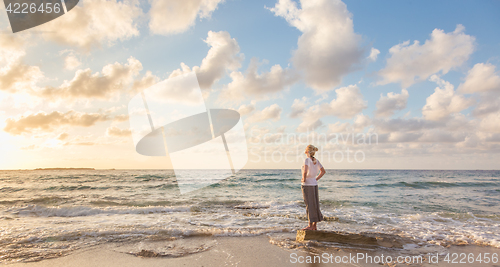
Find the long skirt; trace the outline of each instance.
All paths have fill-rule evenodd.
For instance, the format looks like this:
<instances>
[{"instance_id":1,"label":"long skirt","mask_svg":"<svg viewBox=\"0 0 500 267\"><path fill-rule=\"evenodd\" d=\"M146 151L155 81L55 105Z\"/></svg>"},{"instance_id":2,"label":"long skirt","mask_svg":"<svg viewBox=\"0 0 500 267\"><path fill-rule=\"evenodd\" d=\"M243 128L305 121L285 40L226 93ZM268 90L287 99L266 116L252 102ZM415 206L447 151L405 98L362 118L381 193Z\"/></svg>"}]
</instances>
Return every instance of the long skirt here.
<instances>
[{"instance_id":1,"label":"long skirt","mask_svg":"<svg viewBox=\"0 0 500 267\"><path fill-rule=\"evenodd\" d=\"M307 215L309 222L316 222L323 221L323 216L319 208L319 201L318 186L307 186L301 185L304 202L305 202Z\"/></svg>"}]
</instances>

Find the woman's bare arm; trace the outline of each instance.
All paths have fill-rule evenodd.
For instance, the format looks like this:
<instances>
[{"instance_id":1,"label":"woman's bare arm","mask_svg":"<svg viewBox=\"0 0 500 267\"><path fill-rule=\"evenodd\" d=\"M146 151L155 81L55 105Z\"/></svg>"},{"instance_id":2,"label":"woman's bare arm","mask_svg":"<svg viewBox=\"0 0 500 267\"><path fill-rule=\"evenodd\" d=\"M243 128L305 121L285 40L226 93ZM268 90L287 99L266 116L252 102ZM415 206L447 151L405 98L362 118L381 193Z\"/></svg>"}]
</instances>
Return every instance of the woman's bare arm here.
<instances>
[{"instance_id":1,"label":"woman's bare arm","mask_svg":"<svg viewBox=\"0 0 500 267\"><path fill-rule=\"evenodd\" d=\"M326 172L324 168L323 167L320 169L320 173L316 179L318 181Z\"/></svg>"},{"instance_id":2,"label":"woman's bare arm","mask_svg":"<svg viewBox=\"0 0 500 267\"><path fill-rule=\"evenodd\" d=\"M305 183L306 177L308 170L308 166L306 165L305 164L302 168L302 177L301 182L304 183Z\"/></svg>"}]
</instances>

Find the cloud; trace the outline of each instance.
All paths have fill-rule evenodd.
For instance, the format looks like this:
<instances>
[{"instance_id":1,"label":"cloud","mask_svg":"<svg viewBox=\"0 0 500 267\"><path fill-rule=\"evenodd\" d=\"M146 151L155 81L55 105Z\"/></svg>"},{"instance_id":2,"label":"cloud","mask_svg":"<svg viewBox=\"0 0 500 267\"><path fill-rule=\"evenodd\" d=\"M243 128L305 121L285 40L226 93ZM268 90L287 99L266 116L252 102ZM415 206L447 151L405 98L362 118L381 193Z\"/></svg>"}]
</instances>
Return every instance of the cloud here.
<instances>
[{"instance_id":1,"label":"cloud","mask_svg":"<svg viewBox=\"0 0 500 267\"><path fill-rule=\"evenodd\" d=\"M145 75L140 79L138 80L134 80L131 90L133 92L139 92L143 90L152 86L160 81L160 78L154 75L153 75L151 71L147 71Z\"/></svg>"},{"instance_id":2,"label":"cloud","mask_svg":"<svg viewBox=\"0 0 500 267\"><path fill-rule=\"evenodd\" d=\"M416 133L398 132L392 132L387 135L387 139L384 141L391 143L399 143L414 142L418 141L419 138L422 137L423 133Z\"/></svg>"},{"instance_id":3,"label":"cloud","mask_svg":"<svg viewBox=\"0 0 500 267\"><path fill-rule=\"evenodd\" d=\"M490 92L486 92L488 93L481 93L480 99L481 99L477 106L476 106L472 112L473 115L480 118L483 118L489 114L496 112L500 110L500 97L498 94L494 94Z\"/></svg>"},{"instance_id":4,"label":"cloud","mask_svg":"<svg viewBox=\"0 0 500 267\"><path fill-rule=\"evenodd\" d=\"M481 120L480 125L480 130L485 132L494 133L500 133L500 112L494 112L496 113L491 113L486 116Z\"/></svg>"},{"instance_id":5,"label":"cloud","mask_svg":"<svg viewBox=\"0 0 500 267\"><path fill-rule=\"evenodd\" d=\"M50 113L41 112L15 118L7 118L4 131L12 135L19 135L25 133L30 133L37 131L49 132L61 126L70 126L89 127L94 125L98 122L107 121L112 119L109 115L96 113L84 113L71 110L65 113L54 111Z\"/></svg>"},{"instance_id":6,"label":"cloud","mask_svg":"<svg viewBox=\"0 0 500 267\"><path fill-rule=\"evenodd\" d=\"M425 119L433 121L438 121L448 119L451 114L459 112L467 108L473 104L473 100L464 98L462 95L457 95L454 90L454 86L448 82L441 79L436 75L433 75L429 80L436 82L440 87L435 88L435 92L427 98L426 103L422 110L422 113Z\"/></svg>"},{"instance_id":7,"label":"cloud","mask_svg":"<svg viewBox=\"0 0 500 267\"><path fill-rule=\"evenodd\" d=\"M402 110L406 108L407 102L409 95L407 89L402 89L401 94L396 94L392 92L389 93L385 96L381 95L380 99L377 101L376 105L375 116L380 117L388 117L393 115L397 111Z\"/></svg>"},{"instance_id":8,"label":"cloud","mask_svg":"<svg viewBox=\"0 0 500 267\"><path fill-rule=\"evenodd\" d=\"M121 129L117 127L113 126L107 128L106 133L107 136L114 137L127 137L131 136L131 130L129 129Z\"/></svg>"},{"instance_id":9,"label":"cloud","mask_svg":"<svg viewBox=\"0 0 500 267\"><path fill-rule=\"evenodd\" d=\"M371 125L372 121L369 117L363 114L358 114L355 119L353 125L353 130L356 132L361 132L363 131L365 127L367 127Z\"/></svg>"},{"instance_id":10,"label":"cloud","mask_svg":"<svg viewBox=\"0 0 500 267\"><path fill-rule=\"evenodd\" d=\"M0 30L0 61L2 64L7 64L16 61L21 57L25 55L25 50L24 52L26 41L17 34L13 34L7 30Z\"/></svg>"},{"instance_id":11,"label":"cloud","mask_svg":"<svg viewBox=\"0 0 500 267\"><path fill-rule=\"evenodd\" d=\"M35 66L31 66L24 64L19 60L0 69L0 89L8 92L27 91L31 90L35 86L38 81L44 77L44 76L39 67Z\"/></svg>"},{"instance_id":12,"label":"cloud","mask_svg":"<svg viewBox=\"0 0 500 267\"><path fill-rule=\"evenodd\" d=\"M301 99L295 99L291 107L292 111L291 109L290 117L292 118L296 118L298 117L305 112L307 105L307 99L308 98L304 97Z\"/></svg>"},{"instance_id":13,"label":"cloud","mask_svg":"<svg viewBox=\"0 0 500 267\"><path fill-rule=\"evenodd\" d=\"M419 118L414 118L406 119L397 118L393 119L377 119L373 120L373 124L376 128L376 132L384 133L397 132L417 132L429 129L433 129L442 126L442 124L437 122L429 121Z\"/></svg>"},{"instance_id":14,"label":"cloud","mask_svg":"<svg viewBox=\"0 0 500 267\"><path fill-rule=\"evenodd\" d=\"M374 62L376 61L378 56L380 53L381 52L377 49L373 48L371 48L370 55L368 56L368 60L369 59Z\"/></svg>"},{"instance_id":15,"label":"cloud","mask_svg":"<svg viewBox=\"0 0 500 267\"><path fill-rule=\"evenodd\" d=\"M62 141L68 138L69 136L69 134L64 132L64 133L59 134L56 138L58 140Z\"/></svg>"},{"instance_id":16,"label":"cloud","mask_svg":"<svg viewBox=\"0 0 500 267\"><path fill-rule=\"evenodd\" d=\"M473 93L479 92L500 91L500 78L499 74L495 70L495 66L489 63L478 63L469 71L464 83L460 84L457 90L462 93L472 94Z\"/></svg>"},{"instance_id":17,"label":"cloud","mask_svg":"<svg viewBox=\"0 0 500 267\"><path fill-rule=\"evenodd\" d=\"M23 146L22 145L21 150L34 150L39 148L39 146L32 144L33 145Z\"/></svg>"},{"instance_id":18,"label":"cloud","mask_svg":"<svg viewBox=\"0 0 500 267\"><path fill-rule=\"evenodd\" d=\"M363 100L363 96L360 91L357 85L348 85L350 86L340 88L335 90L337 98L332 100L329 105L329 110L328 114L335 116L342 119L348 119L359 113L367 107L366 101Z\"/></svg>"},{"instance_id":19,"label":"cloud","mask_svg":"<svg viewBox=\"0 0 500 267\"><path fill-rule=\"evenodd\" d=\"M313 130L324 124L319 120L325 116L335 116L342 119L349 119L360 113L364 109L368 107L357 85L349 85L349 86L340 88L335 90L337 98L328 103L318 104L311 107L302 114L302 122L297 129L298 132L304 132Z\"/></svg>"},{"instance_id":20,"label":"cloud","mask_svg":"<svg viewBox=\"0 0 500 267\"><path fill-rule=\"evenodd\" d=\"M381 142L386 143L412 143L416 145L415 149L420 149L419 144L425 143L429 143L436 149L441 149L449 143L455 144L461 146L464 144L459 144L468 140L468 145L470 145L472 140L470 137L478 132L478 128L474 120L470 120L463 114L457 113L452 115L445 121L431 121L421 118L415 118L403 119L399 118L393 119L377 119L373 120L373 132L378 133ZM433 151L440 154L443 151Z\"/></svg>"},{"instance_id":21,"label":"cloud","mask_svg":"<svg viewBox=\"0 0 500 267\"><path fill-rule=\"evenodd\" d=\"M92 135L84 136L78 135L73 138L72 139L65 142L58 142L55 147L66 146L90 146L101 145L106 144L97 140L91 141Z\"/></svg>"},{"instance_id":22,"label":"cloud","mask_svg":"<svg viewBox=\"0 0 500 267\"><path fill-rule=\"evenodd\" d=\"M104 66L101 73L98 72L94 73L89 69L82 70L78 70L72 80L66 81L59 87L46 87L37 93L41 96L51 100L64 99L72 99L91 98L108 99L121 91L132 82L142 69L142 64L136 59L131 56L128 60L127 64L120 64L118 62Z\"/></svg>"},{"instance_id":23,"label":"cloud","mask_svg":"<svg viewBox=\"0 0 500 267\"><path fill-rule=\"evenodd\" d=\"M254 104L250 104L246 105L243 105L238 108L238 112L239 112L241 116L245 116L245 115L249 114L255 110L255 108Z\"/></svg>"},{"instance_id":24,"label":"cloud","mask_svg":"<svg viewBox=\"0 0 500 267\"><path fill-rule=\"evenodd\" d=\"M23 63L23 59L25 55L25 47L26 41L14 34L4 31L0 31L0 91L5 91L10 93L24 91L29 91L35 86L38 81L44 77L44 76L38 66L30 66Z\"/></svg>"},{"instance_id":25,"label":"cloud","mask_svg":"<svg viewBox=\"0 0 500 267\"><path fill-rule=\"evenodd\" d=\"M129 0L122 1L112 0L88 0L81 1L81 5L75 6L71 11L57 19L46 23L42 25L43 35L45 39L57 42L63 44L77 47L87 51L94 47L101 47L103 44L110 45L114 44L117 40L126 40L139 35L137 23L138 18L143 14L142 10L139 6L139 1Z\"/></svg>"},{"instance_id":26,"label":"cloud","mask_svg":"<svg viewBox=\"0 0 500 267\"><path fill-rule=\"evenodd\" d=\"M357 65L361 63L365 51L360 46L361 36L354 32L353 25L352 15L347 9L346 5L339 0L321 0L311 1L301 0L301 9L298 8L296 2L289 0L280 0L273 8L269 8L275 15L285 18L288 23L302 32L302 35L298 38L297 49L293 53L292 62L297 69L303 71L305 75L305 80L307 84L316 90L321 91L329 90L340 84L343 76L357 69Z\"/></svg>"},{"instance_id":27,"label":"cloud","mask_svg":"<svg viewBox=\"0 0 500 267\"><path fill-rule=\"evenodd\" d=\"M90 141L84 142L78 142L70 141L72 142L67 142L62 145L67 146L90 146L99 145L99 143Z\"/></svg>"},{"instance_id":28,"label":"cloud","mask_svg":"<svg viewBox=\"0 0 500 267\"><path fill-rule=\"evenodd\" d=\"M121 122L128 121L129 119L129 115L123 114L118 114L120 115L116 115L113 119L113 121L117 122Z\"/></svg>"},{"instance_id":29,"label":"cloud","mask_svg":"<svg viewBox=\"0 0 500 267\"><path fill-rule=\"evenodd\" d=\"M226 69L231 70L235 70L239 68L243 59L243 56L239 54L240 48L237 41L231 37L229 33L224 31L217 32L209 31L207 39L203 40L211 47L207 54L207 56L203 59L200 67L196 66L191 69L185 64L181 62L181 69L174 70L170 76L173 77L194 71L197 76L199 84L202 89L210 89L214 82L220 79L225 75Z\"/></svg>"},{"instance_id":30,"label":"cloud","mask_svg":"<svg viewBox=\"0 0 500 267\"><path fill-rule=\"evenodd\" d=\"M167 35L172 34L181 33L187 30L195 24L196 18L210 18L213 11L217 9L218 4L223 3L225 0L184 0L180 1L170 0L150 0L151 8L149 12L150 18L149 26L150 30L153 34Z\"/></svg>"},{"instance_id":31,"label":"cloud","mask_svg":"<svg viewBox=\"0 0 500 267\"><path fill-rule=\"evenodd\" d=\"M331 133L338 133L347 132L348 128L350 127L350 123L346 122L344 123L338 122L336 122L333 124L328 125L328 131Z\"/></svg>"},{"instance_id":32,"label":"cloud","mask_svg":"<svg viewBox=\"0 0 500 267\"><path fill-rule=\"evenodd\" d=\"M253 115L248 118L248 123L253 123L260 122L268 120L278 121L280 119L282 111L282 108L277 105L278 104L274 104L268 107L267 107L262 110L258 110L253 113Z\"/></svg>"},{"instance_id":33,"label":"cloud","mask_svg":"<svg viewBox=\"0 0 500 267\"><path fill-rule=\"evenodd\" d=\"M235 71L230 74L232 80L222 92L222 99L238 100L242 100L248 97L261 99L266 98L273 94L277 93L294 84L299 78L291 69L284 69L278 64L271 67L270 72L257 73L259 62L253 57L245 74Z\"/></svg>"},{"instance_id":34,"label":"cloud","mask_svg":"<svg viewBox=\"0 0 500 267\"><path fill-rule=\"evenodd\" d=\"M333 124L328 125L328 132L333 133L339 133L351 131L358 133L359 133L363 132L364 128L371 125L372 121L369 117L363 114L358 114L352 124L347 122L342 123L337 121Z\"/></svg>"},{"instance_id":35,"label":"cloud","mask_svg":"<svg viewBox=\"0 0 500 267\"><path fill-rule=\"evenodd\" d=\"M424 44L420 45L419 41L415 41L411 46L409 41L398 44L389 49L391 56L387 60L387 66L378 73L383 79L377 83L380 85L399 82L406 88L417 82L426 80L430 75L440 72L445 75L448 71L461 65L468 60L475 47L475 38L464 33L465 28L458 24L454 32L446 33L442 30L438 29L433 30L430 39L426 40Z\"/></svg>"},{"instance_id":36,"label":"cloud","mask_svg":"<svg viewBox=\"0 0 500 267\"><path fill-rule=\"evenodd\" d=\"M69 55L65 57L64 62L65 69L69 70L73 70L80 66L81 64L81 63L77 57L72 54L69 54Z\"/></svg>"},{"instance_id":37,"label":"cloud","mask_svg":"<svg viewBox=\"0 0 500 267\"><path fill-rule=\"evenodd\" d=\"M483 118L489 114L494 113L500 110L500 76L498 72L496 72L496 67L489 63L479 63L469 70L464 82L459 85L457 89L458 92L466 94L479 94L480 101L472 112L474 116Z\"/></svg>"}]
</instances>

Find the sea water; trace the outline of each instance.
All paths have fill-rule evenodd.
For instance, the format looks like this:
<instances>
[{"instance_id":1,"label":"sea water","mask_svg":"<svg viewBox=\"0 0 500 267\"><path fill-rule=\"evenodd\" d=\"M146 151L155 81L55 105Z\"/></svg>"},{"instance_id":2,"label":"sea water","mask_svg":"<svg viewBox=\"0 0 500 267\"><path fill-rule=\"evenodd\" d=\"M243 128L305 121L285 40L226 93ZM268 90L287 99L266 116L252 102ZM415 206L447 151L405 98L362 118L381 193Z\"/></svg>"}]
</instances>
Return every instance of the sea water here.
<instances>
[{"instance_id":1,"label":"sea water","mask_svg":"<svg viewBox=\"0 0 500 267\"><path fill-rule=\"evenodd\" d=\"M169 170L39 170L35 171L0 171L0 262L30 261L61 256L76 249L105 243L153 240L175 240L179 242L193 236L247 236L274 233L291 233L308 225L300 185L300 170L244 170L221 182L187 194L180 194L174 172ZM475 244L500 248L500 171L382 170L327 170L327 174L319 181L320 208L327 221L318 224L318 228L324 230L337 230L355 233L364 232L391 234L412 238L419 242L443 246L454 244ZM207 171L192 170L193 177L203 178Z\"/></svg>"}]
</instances>

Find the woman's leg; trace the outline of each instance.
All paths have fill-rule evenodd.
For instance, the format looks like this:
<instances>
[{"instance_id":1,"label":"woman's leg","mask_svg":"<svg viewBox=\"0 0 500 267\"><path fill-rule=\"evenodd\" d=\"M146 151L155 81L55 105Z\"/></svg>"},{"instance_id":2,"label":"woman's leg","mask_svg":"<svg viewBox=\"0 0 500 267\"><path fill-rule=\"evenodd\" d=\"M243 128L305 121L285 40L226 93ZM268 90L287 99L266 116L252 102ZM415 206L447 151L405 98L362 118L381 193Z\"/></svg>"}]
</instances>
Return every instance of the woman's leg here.
<instances>
[{"instance_id":1,"label":"woman's leg","mask_svg":"<svg viewBox=\"0 0 500 267\"><path fill-rule=\"evenodd\" d=\"M320 186L315 186L315 205L316 207L318 220L316 222L314 226L315 229L316 227L316 223L324 220L323 216L320 210L319 196L318 187Z\"/></svg>"},{"instance_id":2,"label":"woman's leg","mask_svg":"<svg viewBox=\"0 0 500 267\"><path fill-rule=\"evenodd\" d=\"M307 227L306 227L301 230L313 230L313 224L310 220L310 202L311 188L307 186L301 186L303 195L303 197L306 207L306 214L309 222Z\"/></svg>"},{"instance_id":3,"label":"woman's leg","mask_svg":"<svg viewBox=\"0 0 500 267\"><path fill-rule=\"evenodd\" d=\"M318 186L313 186L315 187L311 187L311 189L307 195L308 209L308 217L310 221L310 226L311 230L317 230L317 222L318 222L323 220L323 216L320 210L319 205L319 201Z\"/></svg>"}]
</instances>

